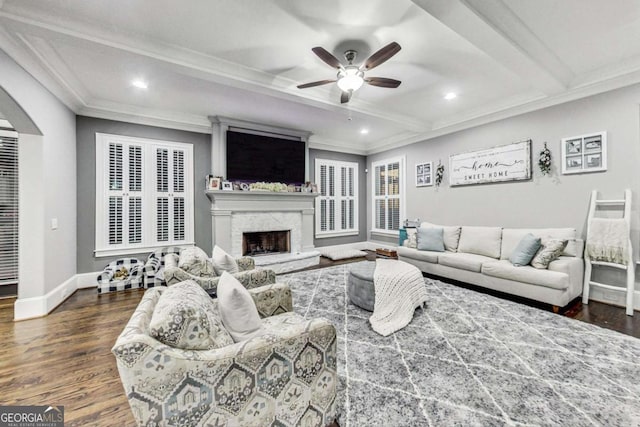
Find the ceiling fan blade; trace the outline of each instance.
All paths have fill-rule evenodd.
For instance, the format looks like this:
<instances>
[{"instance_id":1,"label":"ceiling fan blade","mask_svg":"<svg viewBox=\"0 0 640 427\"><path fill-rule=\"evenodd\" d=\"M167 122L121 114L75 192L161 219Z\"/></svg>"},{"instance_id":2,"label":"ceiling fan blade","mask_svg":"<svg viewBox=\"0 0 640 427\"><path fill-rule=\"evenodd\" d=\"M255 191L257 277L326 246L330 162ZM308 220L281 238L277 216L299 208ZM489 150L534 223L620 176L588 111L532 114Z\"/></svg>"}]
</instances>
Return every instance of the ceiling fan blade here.
<instances>
[{"instance_id":1,"label":"ceiling fan blade","mask_svg":"<svg viewBox=\"0 0 640 427\"><path fill-rule=\"evenodd\" d=\"M393 79L388 78L376 77L371 77L369 78L365 78L365 82L373 86L388 88L397 88L401 83L401 81Z\"/></svg>"},{"instance_id":2,"label":"ceiling fan blade","mask_svg":"<svg viewBox=\"0 0 640 427\"><path fill-rule=\"evenodd\" d=\"M401 46L395 42L393 42L380 49L369 57L365 62L363 68L366 70L370 70L377 66L378 66L385 62L401 50Z\"/></svg>"},{"instance_id":3,"label":"ceiling fan blade","mask_svg":"<svg viewBox=\"0 0 640 427\"><path fill-rule=\"evenodd\" d=\"M302 89L312 87L323 85L336 82L335 78L334 80L325 80L317 81L299 85L297 87L298 89Z\"/></svg>"},{"instance_id":4,"label":"ceiling fan blade","mask_svg":"<svg viewBox=\"0 0 640 427\"><path fill-rule=\"evenodd\" d=\"M339 69L343 68L343 67L339 60L333 55L322 47L315 47L311 49L319 58L332 67Z\"/></svg>"},{"instance_id":5,"label":"ceiling fan blade","mask_svg":"<svg viewBox=\"0 0 640 427\"><path fill-rule=\"evenodd\" d=\"M351 91L347 92L343 91L341 95L341 99L340 100L342 104L349 102L352 93Z\"/></svg>"}]
</instances>

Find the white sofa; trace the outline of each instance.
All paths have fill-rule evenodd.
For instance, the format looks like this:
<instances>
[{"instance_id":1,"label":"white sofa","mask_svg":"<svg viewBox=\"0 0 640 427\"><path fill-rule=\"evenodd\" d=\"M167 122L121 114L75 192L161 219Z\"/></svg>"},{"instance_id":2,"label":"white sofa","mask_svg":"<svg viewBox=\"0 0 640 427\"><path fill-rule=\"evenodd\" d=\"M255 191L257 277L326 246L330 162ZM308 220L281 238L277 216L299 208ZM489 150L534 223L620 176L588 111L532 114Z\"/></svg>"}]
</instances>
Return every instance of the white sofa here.
<instances>
[{"instance_id":1,"label":"white sofa","mask_svg":"<svg viewBox=\"0 0 640 427\"><path fill-rule=\"evenodd\" d=\"M576 230L571 228L529 229L514 229L495 227L444 226L445 252L423 251L404 246L398 248L399 259L417 266L423 272L523 297L553 305L555 311L566 305L581 294L584 271L584 265L582 257L584 246L583 240L576 238ZM549 239L565 239L569 241L562 255L550 263L548 269L537 269L529 265L517 267L511 264L509 257L520 241L528 233L541 238L543 243ZM424 222L421 226L433 226Z\"/></svg>"}]
</instances>

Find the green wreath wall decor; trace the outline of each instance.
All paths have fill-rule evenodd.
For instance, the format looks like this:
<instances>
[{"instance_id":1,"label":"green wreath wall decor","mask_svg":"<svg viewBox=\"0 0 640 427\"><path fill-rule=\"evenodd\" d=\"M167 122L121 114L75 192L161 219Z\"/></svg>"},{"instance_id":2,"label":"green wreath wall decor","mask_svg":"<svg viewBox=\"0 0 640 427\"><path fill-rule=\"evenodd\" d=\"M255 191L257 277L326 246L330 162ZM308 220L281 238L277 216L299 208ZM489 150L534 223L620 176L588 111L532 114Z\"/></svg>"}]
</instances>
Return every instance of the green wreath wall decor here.
<instances>
[{"instance_id":1,"label":"green wreath wall decor","mask_svg":"<svg viewBox=\"0 0 640 427\"><path fill-rule=\"evenodd\" d=\"M543 175L547 175L551 173L551 151L547 148L547 144L545 141L544 145L544 149L540 153L538 161L539 168Z\"/></svg>"}]
</instances>

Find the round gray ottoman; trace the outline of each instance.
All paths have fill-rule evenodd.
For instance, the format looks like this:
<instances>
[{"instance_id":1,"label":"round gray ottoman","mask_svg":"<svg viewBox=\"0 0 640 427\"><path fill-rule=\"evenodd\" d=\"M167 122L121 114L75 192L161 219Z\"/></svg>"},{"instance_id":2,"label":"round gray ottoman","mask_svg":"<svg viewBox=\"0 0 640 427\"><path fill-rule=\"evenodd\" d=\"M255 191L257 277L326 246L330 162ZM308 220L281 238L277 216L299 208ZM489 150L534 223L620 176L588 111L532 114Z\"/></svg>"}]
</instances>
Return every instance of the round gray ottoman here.
<instances>
[{"instance_id":1,"label":"round gray ottoman","mask_svg":"<svg viewBox=\"0 0 640 427\"><path fill-rule=\"evenodd\" d=\"M350 268L347 286L347 291L350 301L357 306L368 311L373 311L375 302L374 273L376 263L373 261L368 261L355 264Z\"/></svg>"}]
</instances>

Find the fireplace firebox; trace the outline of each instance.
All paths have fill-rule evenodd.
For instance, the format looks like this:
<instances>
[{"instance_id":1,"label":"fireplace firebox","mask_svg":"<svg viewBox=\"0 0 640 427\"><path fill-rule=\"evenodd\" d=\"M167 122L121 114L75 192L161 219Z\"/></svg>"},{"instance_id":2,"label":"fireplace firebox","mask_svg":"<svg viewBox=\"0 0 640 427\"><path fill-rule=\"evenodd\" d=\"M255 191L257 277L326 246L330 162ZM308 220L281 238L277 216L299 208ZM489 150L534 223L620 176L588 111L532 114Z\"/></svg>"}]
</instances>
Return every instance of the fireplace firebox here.
<instances>
[{"instance_id":1,"label":"fireplace firebox","mask_svg":"<svg viewBox=\"0 0 640 427\"><path fill-rule=\"evenodd\" d=\"M242 234L242 248L243 256L269 255L281 253L290 253L290 230L283 230L281 231L245 232Z\"/></svg>"}]
</instances>

